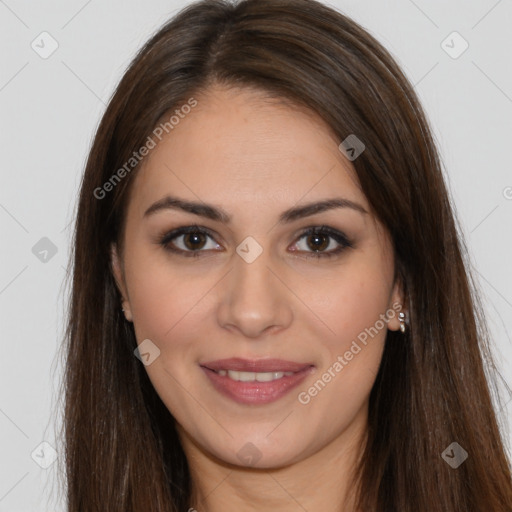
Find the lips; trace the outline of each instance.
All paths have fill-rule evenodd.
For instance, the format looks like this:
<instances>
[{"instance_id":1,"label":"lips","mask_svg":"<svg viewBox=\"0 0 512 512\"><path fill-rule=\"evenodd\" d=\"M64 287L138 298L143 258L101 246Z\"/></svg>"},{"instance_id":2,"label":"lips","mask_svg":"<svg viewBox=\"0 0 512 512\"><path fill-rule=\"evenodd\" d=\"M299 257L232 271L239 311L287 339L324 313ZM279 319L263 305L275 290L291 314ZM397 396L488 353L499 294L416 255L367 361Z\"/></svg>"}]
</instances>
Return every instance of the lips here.
<instances>
[{"instance_id":1,"label":"lips","mask_svg":"<svg viewBox=\"0 0 512 512\"><path fill-rule=\"evenodd\" d=\"M277 359L251 360L236 358L231 358L201 363L201 368L215 389L224 396L240 404L253 405L262 405L276 401L289 393L307 378L316 369L312 363L301 363Z\"/></svg>"},{"instance_id":2,"label":"lips","mask_svg":"<svg viewBox=\"0 0 512 512\"><path fill-rule=\"evenodd\" d=\"M298 373L314 365L311 363L302 363L278 359L269 359L251 360L239 358L229 358L201 363L200 366L204 367L217 372L221 370L228 370L260 373L273 372L291 372Z\"/></svg>"}]
</instances>

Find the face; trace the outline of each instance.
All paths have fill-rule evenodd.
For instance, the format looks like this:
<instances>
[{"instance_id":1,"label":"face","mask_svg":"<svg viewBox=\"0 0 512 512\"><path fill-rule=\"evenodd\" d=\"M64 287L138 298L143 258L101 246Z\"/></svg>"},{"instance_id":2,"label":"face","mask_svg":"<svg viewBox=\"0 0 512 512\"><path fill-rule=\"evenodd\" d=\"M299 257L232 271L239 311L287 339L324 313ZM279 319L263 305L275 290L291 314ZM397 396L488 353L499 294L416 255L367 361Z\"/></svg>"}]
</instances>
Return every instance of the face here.
<instances>
[{"instance_id":1,"label":"face","mask_svg":"<svg viewBox=\"0 0 512 512\"><path fill-rule=\"evenodd\" d=\"M394 282L394 256L388 234L374 217L349 160L338 149L339 143L315 116L262 98L255 91L213 88L197 99L199 104L153 149L135 179L127 212L123 256L113 246L112 261L127 320L131 321L146 361L145 367L153 386L178 423L178 430L185 447L194 445L203 452L229 464L274 467L294 463L321 452L349 433L363 428L369 396L381 359L387 330L399 329L397 310L402 302L400 286Z\"/></svg>"}]
</instances>

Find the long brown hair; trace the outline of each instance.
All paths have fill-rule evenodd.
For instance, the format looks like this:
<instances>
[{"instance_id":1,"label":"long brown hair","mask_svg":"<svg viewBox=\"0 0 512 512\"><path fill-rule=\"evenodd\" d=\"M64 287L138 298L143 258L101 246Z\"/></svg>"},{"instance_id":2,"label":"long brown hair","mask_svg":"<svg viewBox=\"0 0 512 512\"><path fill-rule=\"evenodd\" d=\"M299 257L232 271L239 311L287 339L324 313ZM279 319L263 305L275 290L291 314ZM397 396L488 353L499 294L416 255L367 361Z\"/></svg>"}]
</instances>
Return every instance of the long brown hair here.
<instances>
[{"instance_id":1,"label":"long brown hair","mask_svg":"<svg viewBox=\"0 0 512 512\"><path fill-rule=\"evenodd\" d=\"M81 186L73 243L71 296L65 335L66 347L64 432L68 512L110 511L136 512L188 511L191 487L188 464L177 435L173 418L156 393L143 366L133 353L137 345L133 328L121 313L121 298L111 271L110 246L115 242L122 250L123 228L130 187L140 164L126 167L126 162L143 146L161 120L215 83L231 87L252 87L316 112L340 141L354 133L367 147L353 163L364 193L380 221L388 229L394 246L396 271L404 285L411 326L405 336L389 330L380 369L370 396L368 434L356 474L360 509L364 511L392 511L509 512L512 502L511 470L495 414L484 362L494 370L485 320L466 257L467 253L443 178L440 160L428 124L413 88L386 49L354 21L327 6L312 0L206 0L189 5L157 32L138 53L121 80L106 109L91 148ZM468 453L468 459L455 470L440 455L454 441ZM112 178L124 166L121 180Z\"/></svg>"}]
</instances>

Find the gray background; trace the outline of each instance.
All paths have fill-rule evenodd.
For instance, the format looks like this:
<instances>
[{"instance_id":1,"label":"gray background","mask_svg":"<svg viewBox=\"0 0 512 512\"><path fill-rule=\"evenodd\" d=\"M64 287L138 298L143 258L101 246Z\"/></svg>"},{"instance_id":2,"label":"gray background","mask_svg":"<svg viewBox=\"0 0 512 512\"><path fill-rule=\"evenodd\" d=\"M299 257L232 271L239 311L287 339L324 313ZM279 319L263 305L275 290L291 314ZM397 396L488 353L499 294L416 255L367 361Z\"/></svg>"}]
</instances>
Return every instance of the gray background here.
<instances>
[{"instance_id":1,"label":"gray background","mask_svg":"<svg viewBox=\"0 0 512 512\"><path fill-rule=\"evenodd\" d=\"M148 2L83 0L34 2L0 0L0 70L1 146L0 233L2 240L0 275L1 354L0 363L0 511L64 511L64 502L56 486L62 447L55 433L60 421L57 388L61 374L60 353L66 294L62 281L67 267L74 208L80 179L91 138L108 99L134 53L153 32L188 1L152 0ZM512 34L512 1L338 0L330 3L362 24L391 51L413 84L429 116L479 284L495 342L496 357L504 378L512 385L512 273L510 269L512 204L512 73L511 66ZM512 399L503 391L504 406L500 412L507 441L511 439ZM58 44L57 50L45 60L30 46L34 40L39 52L51 50L51 39L39 35L46 30ZM50 464L53 449L41 443L45 441L57 450L57 462L44 469L34 461ZM455 59L463 41L449 35L456 30L470 47ZM58 252L40 252L49 246L48 238Z\"/></svg>"}]
</instances>

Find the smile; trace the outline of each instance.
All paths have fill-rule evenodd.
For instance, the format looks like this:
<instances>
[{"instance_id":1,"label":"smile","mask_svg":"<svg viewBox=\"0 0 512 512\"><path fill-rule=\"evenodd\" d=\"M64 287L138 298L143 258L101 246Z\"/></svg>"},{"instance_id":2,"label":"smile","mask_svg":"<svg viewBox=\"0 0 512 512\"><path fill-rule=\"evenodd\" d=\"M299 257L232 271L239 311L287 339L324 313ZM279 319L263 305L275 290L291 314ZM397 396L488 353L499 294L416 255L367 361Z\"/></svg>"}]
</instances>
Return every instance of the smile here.
<instances>
[{"instance_id":1,"label":"smile","mask_svg":"<svg viewBox=\"0 0 512 512\"><path fill-rule=\"evenodd\" d=\"M295 373L291 371L283 372L251 372L228 370L220 370L216 372L221 376L226 376L234 381L249 382L257 381L258 382L268 382L280 379L284 376L291 376Z\"/></svg>"},{"instance_id":2,"label":"smile","mask_svg":"<svg viewBox=\"0 0 512 512\"><path fill-rule=\"evenodd\" d=\"M236 358L206 362L200 366L213 388L221 395L239 404L260 405L271 403L287 395L304 381L315 369L315 365L273 359L259 360L248 360Z\"/></svg>"}]
</instances>

